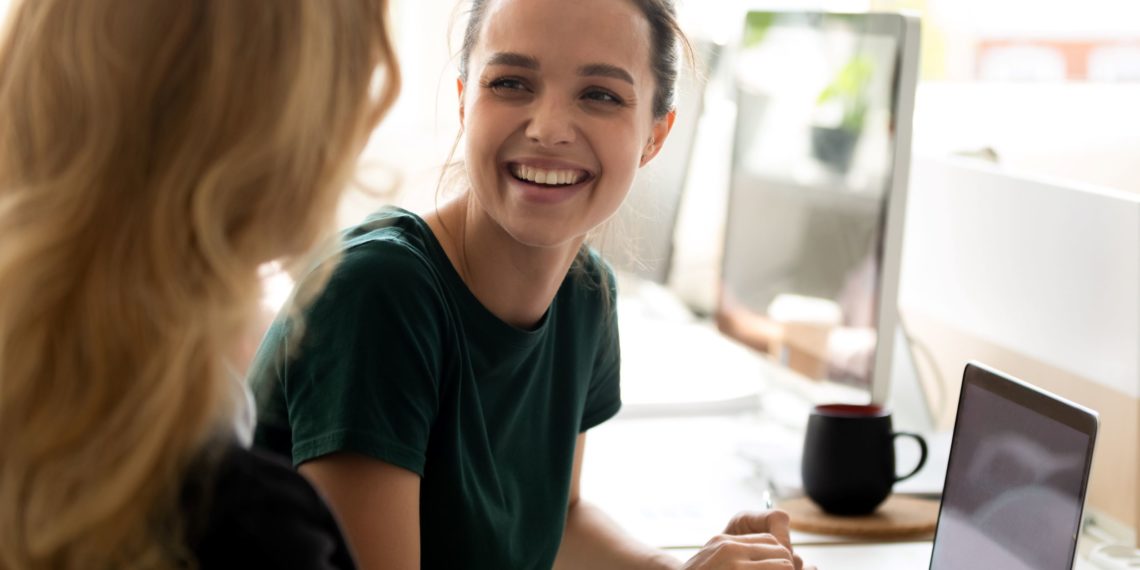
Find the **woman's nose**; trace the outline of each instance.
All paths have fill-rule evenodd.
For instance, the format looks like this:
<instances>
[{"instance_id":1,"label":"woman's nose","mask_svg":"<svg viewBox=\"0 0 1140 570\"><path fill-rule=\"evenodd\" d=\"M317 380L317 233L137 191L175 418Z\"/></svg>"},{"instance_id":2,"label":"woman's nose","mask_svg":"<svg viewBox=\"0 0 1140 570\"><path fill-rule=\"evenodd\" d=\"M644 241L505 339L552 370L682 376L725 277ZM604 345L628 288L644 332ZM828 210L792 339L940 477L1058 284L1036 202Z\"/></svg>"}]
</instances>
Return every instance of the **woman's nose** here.
<instances>
[{"instance_id":1,"label":"woman's nose","mask_svg":"<svg viewBox=\"0 0 1140 570\"><path fill-rule=\"evenodd\" d=\"M529 140L543 146L558 146L572 143L575 139L576 133L570 104L550 98L541 102L533 107L533 114L526 129L526 135Z\"/></svg>"}]
</instances>

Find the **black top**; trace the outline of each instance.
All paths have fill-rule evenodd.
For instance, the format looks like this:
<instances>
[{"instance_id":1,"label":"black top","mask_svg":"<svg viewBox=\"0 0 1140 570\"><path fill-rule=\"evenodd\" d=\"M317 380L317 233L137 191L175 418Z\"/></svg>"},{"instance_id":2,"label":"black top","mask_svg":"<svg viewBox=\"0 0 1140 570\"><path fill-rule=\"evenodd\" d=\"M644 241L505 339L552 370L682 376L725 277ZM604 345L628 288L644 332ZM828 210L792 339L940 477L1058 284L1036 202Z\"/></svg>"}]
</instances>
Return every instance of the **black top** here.
<instances>
[{"instance_id":1,"label":"black top","mask_svg":"<svg viewBox=\"0 0 1140 570\"><path fill-rule=\"evenodd\" d=\"M350 551L332 513L310 484L283 460L262 452L246 450L232 443L214 461L205 461L195 469L183 492L183 510L187 517L188 544L200 568L350 569L355 567Z\"/></svg>"}]
</instances>

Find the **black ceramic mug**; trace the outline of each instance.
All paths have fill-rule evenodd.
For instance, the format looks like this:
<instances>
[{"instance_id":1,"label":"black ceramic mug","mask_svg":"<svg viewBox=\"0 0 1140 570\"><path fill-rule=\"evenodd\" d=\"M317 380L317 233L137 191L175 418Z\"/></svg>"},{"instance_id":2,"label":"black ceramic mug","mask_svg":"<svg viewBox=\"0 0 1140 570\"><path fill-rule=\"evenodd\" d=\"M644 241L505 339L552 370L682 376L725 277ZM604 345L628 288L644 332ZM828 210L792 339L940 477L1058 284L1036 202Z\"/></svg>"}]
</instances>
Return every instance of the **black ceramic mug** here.
<instances>
[{"instance_id":1,"label":"black ceramic mug","mask_svg":"<svg viewBox=\"0 0 1140 570\"><path fill-rule=\"evenodd\" d=\"M804 491L824 511L838 515L860 515L872 513L890 494L894 483L904 480L914 475L924 465L927 455L926 441L917 434L893 431L890 412L881 406L867 405L833 404L816 406L809 417L804 444L801 469ZM920 445L920 456L917 466L904 476L896 475L894 440L901 436L912 437Z\"/></svg>"}]
</instances>

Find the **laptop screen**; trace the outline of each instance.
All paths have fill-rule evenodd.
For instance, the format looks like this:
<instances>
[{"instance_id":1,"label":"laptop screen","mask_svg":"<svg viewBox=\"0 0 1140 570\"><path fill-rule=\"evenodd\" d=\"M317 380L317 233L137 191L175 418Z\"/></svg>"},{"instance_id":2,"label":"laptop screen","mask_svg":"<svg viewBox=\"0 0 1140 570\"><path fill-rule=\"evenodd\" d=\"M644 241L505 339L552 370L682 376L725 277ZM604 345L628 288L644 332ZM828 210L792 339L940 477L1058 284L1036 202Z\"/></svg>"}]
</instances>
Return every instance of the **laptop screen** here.
<instances>
[{"instance_id":1,"label":"laptop screen","mask_svg":"<svg viewBox=\"0 0 1140 570\"><path fill-rule=\"evenodd\" d=\"M960 568L1047 569L1070 569L1073 560L1080 523L1096 425L1094 416L1024 385L1012 383L989 371L968 368L963 385L931 564L933 570L948 570Z\"/></svg>"}]
</instances>

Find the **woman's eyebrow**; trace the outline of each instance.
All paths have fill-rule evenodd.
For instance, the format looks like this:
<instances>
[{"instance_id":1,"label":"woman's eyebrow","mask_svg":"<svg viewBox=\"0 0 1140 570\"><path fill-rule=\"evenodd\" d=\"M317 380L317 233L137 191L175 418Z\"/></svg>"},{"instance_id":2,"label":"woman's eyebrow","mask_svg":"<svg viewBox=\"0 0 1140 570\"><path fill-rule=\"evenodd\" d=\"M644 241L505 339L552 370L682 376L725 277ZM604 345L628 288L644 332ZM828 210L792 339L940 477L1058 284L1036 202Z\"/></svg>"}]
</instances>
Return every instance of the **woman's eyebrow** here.
<instances>
[{"instance_id":1,"label":"woman's eyebrow","mask_svg":"<svg viewBox=\"0 0 1140 570\"><path fill-rule=\"evenodd\" d=\"M486 66L509 66L535 70L540 69L540 63L533 57L515 52L496 52L489 57ZM630 73L623 68L610 64L598 63L581 66L578 72L579 76L586 77L591 76L615 78L635 86L635 81Z\"/></svg>"},{"instance_id":2,"label":"woman's eyebrow","mask_svg":"<svg viewBox=\"0 0 1140 570\"><path fill-rule=\"evenodd\" d=\"M488 66L495 65L520 67L533 70L539 69L540 65L538 61L533 57L513 52L497 52L489 58L487 64Z\"/></svg>"},{"instance_id":3,"label":"woman's eyebrow","mask_svg":"<svg viewBox=\"0 0 1140 570\"><path fill-rule=\"evenodd\" d=\"M579 75L584 77L587 76L597 76L613 78L624 81L635 86L635 82L631 74L624 69L620 67L608 64L598 63L583 66L579 70Z\"/></svg>"}]
</instances>

